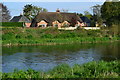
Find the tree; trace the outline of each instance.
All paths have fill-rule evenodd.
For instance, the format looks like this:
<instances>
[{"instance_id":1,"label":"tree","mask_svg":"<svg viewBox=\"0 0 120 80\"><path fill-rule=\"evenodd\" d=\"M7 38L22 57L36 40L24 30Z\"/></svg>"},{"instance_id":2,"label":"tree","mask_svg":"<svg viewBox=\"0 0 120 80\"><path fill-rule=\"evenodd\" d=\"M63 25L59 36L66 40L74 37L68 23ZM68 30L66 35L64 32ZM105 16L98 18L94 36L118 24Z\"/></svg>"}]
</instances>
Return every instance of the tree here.
<instances>
[{"instance_id":1,"label":"tree","mask_svg":"<svg viewBox=\"0 0 120 80\"><path fill-rule=\"evenodd\" d=\"M10 17L10 12L6 6L1 3L0 4L0 16L1 14L0 18L0 22L8 22L10 20L11 16Z\"/></svg>"},{"instance_id":2,"label":"tree","mask_svg":"<svg viewBox=\"0 0 120 80\"><path fill-rule=\"evenodd\" d=\"M103 21L101 17L101 5L96 4L96 5L91 7L93 11L93 17L94 21L98 23L100 27L102 25Z\"/></svg>"},{"instance_id":3,"label":"tree","mask_svg":"<svg viewBox=\"0 0 120 80\"><path fill-rule=\"evenodd\" d=\"M81 17L85 16L81 13L78 13L76 14L80 17Z\"/></svg>"},{"instance_id":4,"label":"tree","mask_svg":"<svg viewBox=\"0 0 120 80\"><path fill-rule=\"evenodd\" d=\"M85 16L90 19L92 18L92 13L91 15L88 11L84 11L84 16Z\"/></svg>"},{"instance_id":5,"label":"tree","mask_svg":"<svg viewBox=\"0 0 120 80\"><path fill-rule=\"evenodd\" d=\"M112 2L110 1L115 2L119 2L119 0L106 0L106 2Z\"/></svg>"},{"instance_id":6,"label":"tree","mask_svg":"<svg viewBox=\"0 0 120 80\"><path fill-rule=\"evenodd\" d=\"M91 22L90 26L95 26L95 23L96 21L94 17L90 12L86 11L84 11L84 16L88 18L88 20L89 18Z\"/></svg>"},{"instance_id":7,"label":"tree","mask_svg":"<svg viewBox=\"0 0 120 80\"><path fill-rule=\"evenodd\" d=\"M31 4L28 4L24 6L23 12L24 16L25 16L30 20L31 20L40 12L47 12L47 9L41 7L35 6Z\"/></svg>"},{"instance_id":8,"label":"tree","mask_svg":"<svg viewBox=\"0 0 120 80\"><path fill-rule=\"evenodd\" d=\"M119 2L119 0L112 0L112 2Z\"/></svg>"},{"instance_id":9,"label":"tree","mask_svg":"<svg viewBox=\"0 0 120 80\"><path fill-rule=\"evenodd\" d=\"M101 5L96 4L95 6L92 6L93 11L93 15L96 15L98 19L100 16L101 18Z\"/></svg>"},{"instance_id":10,"label":"tree","mask_svg":"<svg viewBox=\"0 0 120 80\"><path fill-rule=\"evenodd\" d=\"M106 20L107 24L107 25L111 25L116 24L118 25L120 20L120 1L118 2L113 2L114 0L110 2L104 2L104 3L101 8L101 14L102 18Z\"/></svg>"}]
</instances>

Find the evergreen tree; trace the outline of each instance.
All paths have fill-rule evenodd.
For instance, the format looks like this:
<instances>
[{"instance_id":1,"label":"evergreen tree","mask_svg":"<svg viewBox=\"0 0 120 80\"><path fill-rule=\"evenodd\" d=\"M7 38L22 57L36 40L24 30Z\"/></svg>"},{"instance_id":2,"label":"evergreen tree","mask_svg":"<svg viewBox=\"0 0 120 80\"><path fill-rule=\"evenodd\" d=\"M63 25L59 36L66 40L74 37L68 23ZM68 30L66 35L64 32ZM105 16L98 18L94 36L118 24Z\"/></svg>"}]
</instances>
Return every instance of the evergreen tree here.
<instances>
[{"instance_id":1,"label":"evergreen tree","mask_svg":"<svg viewBox=\"0 0 120 80\"><path fill-rule=\"evenodd\" d=\"M11 16L10 17L10 12L6 6L1 3L0 4L0 22L8 22L10 20Z\"/></svg>"}]
</instances>

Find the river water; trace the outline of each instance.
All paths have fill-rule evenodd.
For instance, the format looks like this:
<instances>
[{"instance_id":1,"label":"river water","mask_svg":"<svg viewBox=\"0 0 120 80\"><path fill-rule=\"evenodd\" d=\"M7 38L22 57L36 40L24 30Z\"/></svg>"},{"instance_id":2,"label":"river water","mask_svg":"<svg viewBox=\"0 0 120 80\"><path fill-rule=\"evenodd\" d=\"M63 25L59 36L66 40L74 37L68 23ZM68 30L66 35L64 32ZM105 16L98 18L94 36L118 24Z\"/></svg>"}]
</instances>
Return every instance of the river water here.
<instances>
[{"instance_id":1,"label":"river water","mask_svg":"<svg viewBox=\"0 0 120 80\"><path fill-rule=\"evenodd\" d=\"M37 70L43 71L47 71L60 64L68 63L71 67L72 66L75 64L81 64L86 63L92 61L98 61L103 60L107 61L116 60L120 60L120 42L115 42L111 43L97 43L93 44L89 43L85 44L71 44L59 45L37 46L20 46L6 47L2 47L2 55L0 55L0 58L2 58L2 71L5 72L12 72L15 70L13 69L22 70L33 69L39 71Z\"/></svg>"}]
</instances>

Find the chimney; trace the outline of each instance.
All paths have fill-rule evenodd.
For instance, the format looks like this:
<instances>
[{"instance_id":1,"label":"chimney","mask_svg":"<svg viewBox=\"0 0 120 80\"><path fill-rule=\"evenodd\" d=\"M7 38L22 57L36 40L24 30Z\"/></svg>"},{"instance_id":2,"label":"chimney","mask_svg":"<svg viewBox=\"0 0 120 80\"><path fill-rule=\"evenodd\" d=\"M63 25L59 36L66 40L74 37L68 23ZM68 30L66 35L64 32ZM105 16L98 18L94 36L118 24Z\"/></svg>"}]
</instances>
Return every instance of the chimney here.
<instances>
[{"instance_id":1,"label":"chimney","mask_svg":"<svg viewBox=\"0 0 120 80\"><path fill-rule=\"evenodd\" d=\"M56 12L60 12L59 8L57 8Z\"/></svg>"},{"instance_id":2,"label":"chimney","mask_svg":"<svg viewBox=\"0 0 120 80\"><path fill-rule=\"evenodd\" d=\"M20 13L20 17L21 16L24 14Z\"/></svg>"}]
</instances>

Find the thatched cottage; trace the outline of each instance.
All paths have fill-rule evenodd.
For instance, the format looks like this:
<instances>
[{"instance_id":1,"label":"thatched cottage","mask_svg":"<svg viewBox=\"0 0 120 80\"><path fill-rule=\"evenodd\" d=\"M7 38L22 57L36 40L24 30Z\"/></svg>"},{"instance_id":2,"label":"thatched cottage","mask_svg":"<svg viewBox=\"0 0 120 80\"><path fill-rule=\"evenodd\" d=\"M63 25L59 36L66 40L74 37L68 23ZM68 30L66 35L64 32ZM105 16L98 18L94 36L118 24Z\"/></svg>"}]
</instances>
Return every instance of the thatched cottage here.
<instances>
[{"instance_id":1,"label":"thatched cottage","mask_svg":"<svg viewBox=\"0 0 120 80\"><path fill-rule=\"evenodd\" d=\"M80 25L82 21L79 16L75 13L67 13L61 12L58 10L55 12L42 12L40 13L34 18L32 22L31 27L48 27L46 26L60 27L65 26L63 27L67 26L65 27L69 26L73 26L73 27L77 25L78 27Z\"/></svg>"}]
</instances>

